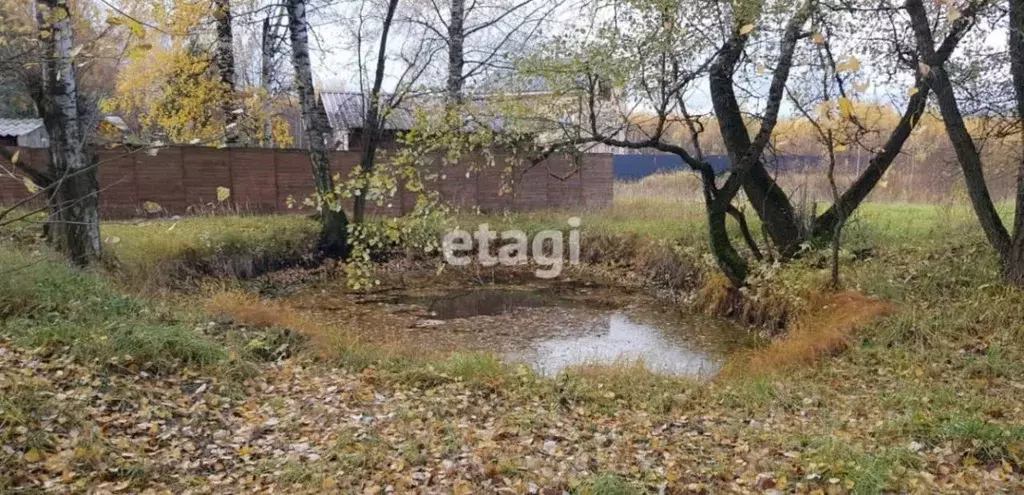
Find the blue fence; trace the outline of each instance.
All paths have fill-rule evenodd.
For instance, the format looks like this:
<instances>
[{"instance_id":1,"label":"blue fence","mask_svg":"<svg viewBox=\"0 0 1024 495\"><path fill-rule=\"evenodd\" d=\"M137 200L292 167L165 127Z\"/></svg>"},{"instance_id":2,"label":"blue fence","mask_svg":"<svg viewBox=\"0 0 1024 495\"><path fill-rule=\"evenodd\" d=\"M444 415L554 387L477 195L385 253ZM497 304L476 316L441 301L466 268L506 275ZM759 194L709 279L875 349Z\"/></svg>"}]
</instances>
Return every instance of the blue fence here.
<instances>
[{"instance_id":1,"label":"blue fence","mask_svg":"<svg viewBox=\"0 0 1024 495\"><path fill-rule=\"evenodd\" d=\"M613 156L613 167L614 179L618 181L635 181L654 174L686 170L690 170L689 166L684 164L680 156L670 154L631 154ZM790 155L773 157L764 164L771 171L800 170L810 167L817 167L820 163L820 158L816 156ZM709 155L704 158L710 163L716 174L721 174L729 170L730 162L727 155Z\"/></svg>"}]
</instances>

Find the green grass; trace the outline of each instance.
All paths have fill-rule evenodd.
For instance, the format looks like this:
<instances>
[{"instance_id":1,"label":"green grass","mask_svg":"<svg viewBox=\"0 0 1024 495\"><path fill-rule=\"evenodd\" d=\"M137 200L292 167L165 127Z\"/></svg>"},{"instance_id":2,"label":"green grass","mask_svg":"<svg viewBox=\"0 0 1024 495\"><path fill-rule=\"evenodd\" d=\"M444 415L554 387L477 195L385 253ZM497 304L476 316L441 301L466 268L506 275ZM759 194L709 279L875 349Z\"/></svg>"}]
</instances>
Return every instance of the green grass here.
<instances>
[{"instance_id":1,"label":"green grass","mask_svg":"<svg viewBox=\"0 0 1024 495\"><path fill-rule=\"evenodd\" d=\"M574 493L581 495L628 495L644 493L644 491L619 475L606 473L597 475L584 481L581 485Z\"/></svg>"},{"instance_id":2,"label":"green grass","mask_svg":"<svg viewBox=\"0 0 1024 495\"><path fill-rule=\"evenodd\" d=\"M222 345L195 330L196 322L143 299L123 294L103 273L73 268L42 246L34 253L4 245L0 253L0 270L7 271L9 275L0 279L0 331L25 347L66 347L79 361L140 366L147 369L164 370L179 364L213 364L224 360L226 355Z\"/></svg>"},{"instance_id":3,"label":"green grass","mask_svg":"<svg viewBox=\"0 0 1024 495\"><path fill-rule=\"evenodd\" d=\"M921 461L914 453L904 448L882 448L875 451L865 451L861 448L831 436L807 439L799 448L808 452L807 457L812 460L811 468L814 475L839 485L857 494L872 494L881 492L890 485L893 478L903 474L906 470L918 467Z\"/></svg>"}]
</instances>

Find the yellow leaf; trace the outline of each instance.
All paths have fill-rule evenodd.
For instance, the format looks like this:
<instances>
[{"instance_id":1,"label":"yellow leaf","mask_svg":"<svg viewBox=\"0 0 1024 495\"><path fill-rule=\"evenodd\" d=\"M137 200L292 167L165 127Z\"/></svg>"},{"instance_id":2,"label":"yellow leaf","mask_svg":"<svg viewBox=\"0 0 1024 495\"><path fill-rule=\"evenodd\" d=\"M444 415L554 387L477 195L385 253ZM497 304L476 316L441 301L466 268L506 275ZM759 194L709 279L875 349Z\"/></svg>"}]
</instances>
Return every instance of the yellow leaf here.
<instances>
[{"instance_id":1,"label":"yellow leaf","mask_svg":"<svg viewBox=\"0 0 1024 495\"><path fill-rule=\"evenodd\" d=\"M114 16L106 18L106 23L113 26L116 25L120 25L124 23L124 20L119 17Z\"/></svg>"},{"instance_id":2,"label":"yellow leaf","mask_svg":"<svg viewBox=\"0 0 1024 495\"><path fill-rule=\"evenodd\" d=\"M11 163L16 165L19 161L20 154L20 150L16 150L11 158Z\"/></svg>"},{"instance_id":3,"label":"yellow leaf","mask_svg":"<svg viewBox=\"0 0 1024 495\"><path fill-rule=\"evenodd\" d=\"M331 490L335 489L336 485L336 483L333 477L327 476L329 477L325 477L322 484L322 488L326 490Z\"/></svg>"},{"instance_id":4,"label":"yellow leaf","mask_svg":"<svg viewBox=\"0 0 1024 495\"><path fill-rule=\"evenodd\" d=\"M840 72L847 71L855 71L859 70L861 66L859 60L855 56L851 56L850 58L843 62L837 65L836 70Z\"/></svg>"},{"instance_id":5,"label":"yellow leaf","mask_svg":"<svg viewBox=\"0 0 1024 495\"><path fill-rule=\"evenodd\" d=\"M37 193L39 189L37 185L28 177L24 177L23 182L25 186L29 193L33 194Z\"/></svg>"},{"instance_id":6,"label":"yellow leaf","mask_svg":"<svg viewBox=\"0 0 1024 495\"><path fill-rule=\"evenodd\" d=\"M163 208L157 203L150 201L145 201L143 205L144 210L148 213L153 214L163 211Z\"/></svg>"},{"instance_id":7,"label":"yellow leaf","mask_svg":"<svg viewBox=\"0 0 1024 495\"><path fill-rule=\"evenodd\" d=\"M853 104L848 98L844 97L840 97L838 101L838 107L841 118L848 119L852 117L853 111Z\"/></svg>"},{"instance_id":8,"label":"yellow leaf","mask_svg":"<svg viewBox=\"0 0 1024 495\"><path fill-rule=\"evenodd\" d=\"M815 32L812 36L812 43L820 45L825 43L825 38L822 33L819 32Z\"/></svg>"},{"instance_id":9,"label":"yellow leaf","mask_svg":"<svg viewBox=\"0 0 1024 495\"><path fill-rule=\"evenodd\" d=\"M855 90L856 91L860 93L864 92L869 88L871 83L869 82L865 82L861 83L855 83L853 86Z\"/></svg>"},{"instance_id":10,"label":"yellow leaf","mask_svg":"<svg viewBox=\"0 0 1024 495\"><path fill-rule=\"evenodd\" d=\"M217 187L217 200L220 202L224 202L230 197L231 193L230 189L222 186Z\"/></svg>"},{"instance_id":11,"label":"yellow leaf","mask_svg":"<svg viewBox=\"0 0 1024 495\"><path fill-rule=\"evenodd\" d=\"M33 448L27 452L24 456L25 461L29 463L36 463L40 462L43 458L43 456L38 449Z\"/></svg>"},{"instance_id":12,"label":"yellow leaf","mask_svg":"<svg viewBox=\"0 0 1024 495\"><path fill-rule=\"evenodd\" d=\"M913 96L919 92L919 89L915 86L916 87L911 87L908 92L909 97L910 96Z\"/></svg>"},{"instance_id":13,"label":"yellow leaf","mask_svg":"<svg viewBox=\"0 0 1024 495\"><path fill-rule=\"evenodd\" d=\"M752 32L755 28L756 27L752 24L746 24L740 28L739 33L741 35L746 35Z\"/></svg>"},{"instance_id":14,"label":"yellow leaf","mask_svg":"<svg viewBox=\"0 0 1024 495\"><path fill-rule=\"evenodd\" d=\"M766 68L764 64L760 62L758 62L756 66L756 71L757 75L764 75L766 72ZM468 177L468 172L467 174L467 179Z\"/></svg>"},{"instance_id":15,"label":"yellow leaf","mask_svg":"<svg viewBox=\"0 0 1024 495\"><path fill-rule=\"evenodd\" d=\"M949 22L954 22L962 17L962 13L956 8L951 8L947 14L947 18Z\"/></svg>"}]
</instances>

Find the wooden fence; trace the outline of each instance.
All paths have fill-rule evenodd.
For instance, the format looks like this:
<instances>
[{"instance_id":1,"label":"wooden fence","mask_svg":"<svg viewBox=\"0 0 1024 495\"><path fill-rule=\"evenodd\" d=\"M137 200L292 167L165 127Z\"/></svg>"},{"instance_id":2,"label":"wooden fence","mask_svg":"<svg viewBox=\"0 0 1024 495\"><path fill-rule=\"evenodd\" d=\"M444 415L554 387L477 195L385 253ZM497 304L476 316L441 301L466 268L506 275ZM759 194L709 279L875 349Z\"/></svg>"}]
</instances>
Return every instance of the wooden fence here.
<instances>
[{"instance_id":1,"label":"wooden fence","mask_svg":"<svg viewBox=\"0 0 1024 495\"><path fill-rule=\"evenodd\" d=\"M152 155L142 151L102 150L98 152L101 215L105 218L128 218L147 215L143 205L149 202L158 204L165 215L185 215L210 207L231 207L237 211L263 213L294 211L287 207L288 197L300 202L314 190L308 154L301 150L281 150L257 148L170 147ZM433 164L439 178L434 186L448 203L458 207L486 211L523 211L552 208L602 208L611 204L613 191L612 156L605 154L588 154L576 161L570 156L554 156L533 167L513 167L510 193L501 188L507 156L493 156L493 166L483 166L483 156L474 156L456 165ZM10 205L30 195L22 177L3 174L0 178L0 204ZM396 215L411 212L415 202L415 194L402 192L381 205L367 206L371 214ZM356 167L361 154L357 152L333 152L331 156L332 170L344 178ZM45 169L47 149L25 149L19 154L24 162L39 169ZM231 198L223 203L217 201L217 187L229 188ZM10 164L0 164L3 169L11 171Z\"/></svg>"}]
</instances>

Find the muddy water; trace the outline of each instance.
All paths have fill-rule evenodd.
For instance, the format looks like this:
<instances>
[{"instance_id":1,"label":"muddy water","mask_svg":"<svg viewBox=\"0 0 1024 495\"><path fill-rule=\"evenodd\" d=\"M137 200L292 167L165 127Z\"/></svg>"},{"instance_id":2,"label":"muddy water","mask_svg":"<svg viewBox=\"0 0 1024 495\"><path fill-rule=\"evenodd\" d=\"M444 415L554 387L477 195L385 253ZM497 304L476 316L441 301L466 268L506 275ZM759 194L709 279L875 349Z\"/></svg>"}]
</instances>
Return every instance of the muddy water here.
<instances>
[{"instance_id":1,"label":"muddy water","mask_svg":"<svg viewBox=\"0 0 1024 495\"><path fill-rule=\"evenodd\" d=\"M415 325L418 332L438 336L460 336L466 347L480 347L501 353L507 360L525 362L544 375L555 375L568 366L595 363L641 362L652 371L678 375L705 377L715 373L729 352L751 344L746 331L728 323L696 316L682 316L650 300L615 294L545 288L479 288L445 294L400 297L400 302L426 309Z\"/></svg>"}]
</instances>

